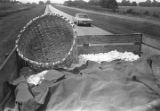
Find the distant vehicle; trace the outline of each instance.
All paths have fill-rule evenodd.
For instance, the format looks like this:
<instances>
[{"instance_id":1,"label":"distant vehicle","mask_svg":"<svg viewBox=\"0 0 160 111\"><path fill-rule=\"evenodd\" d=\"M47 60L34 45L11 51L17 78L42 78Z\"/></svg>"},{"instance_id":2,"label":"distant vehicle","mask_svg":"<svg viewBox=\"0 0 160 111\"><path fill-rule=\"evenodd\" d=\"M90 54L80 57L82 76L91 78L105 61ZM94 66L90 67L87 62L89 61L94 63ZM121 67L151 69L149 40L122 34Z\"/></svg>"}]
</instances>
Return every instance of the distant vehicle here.
<instances>
[{"instance_id":1,"label":"distant vehicle","mask_svg":"<svg viewBox=\"0 0 160 111\"><path fill-rule=\"evenodd\" d=\"M84 25L91 26L91 22L94 20L91 20L87 14L83 13L77 13L74 18L75 19L73 19L75 24L80 25Z\"/></svg>"}]
</instances>

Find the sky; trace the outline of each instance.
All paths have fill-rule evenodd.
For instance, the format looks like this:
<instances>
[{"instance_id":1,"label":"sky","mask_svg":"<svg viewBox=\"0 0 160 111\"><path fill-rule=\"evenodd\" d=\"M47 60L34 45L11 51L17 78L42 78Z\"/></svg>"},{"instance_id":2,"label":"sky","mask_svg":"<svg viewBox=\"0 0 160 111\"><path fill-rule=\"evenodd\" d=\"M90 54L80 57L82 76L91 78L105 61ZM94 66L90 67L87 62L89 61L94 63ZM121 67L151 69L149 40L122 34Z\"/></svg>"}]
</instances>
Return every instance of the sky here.
<instances>
[{"instance_id":1,"label":"sky","mask_svg":"<svg viewBox=\"0 0 160 111\"><path fill-rule=\"evenodd\" d=\"M17 0L18 1L26 3L27 2L34 2L38 3L40 0ZM56 3L62 3L67 0L50 0L51 2ZM147 0L129 0L131 1L142 2ZM117 0L117 2L121 2L121 0ZM48 1L46 0L41 0L42 1ZM90 1L88 0L83 0L86 1ZM156 0L159 1L160 3L160 0Z\"/></svg>"}]
</instances>

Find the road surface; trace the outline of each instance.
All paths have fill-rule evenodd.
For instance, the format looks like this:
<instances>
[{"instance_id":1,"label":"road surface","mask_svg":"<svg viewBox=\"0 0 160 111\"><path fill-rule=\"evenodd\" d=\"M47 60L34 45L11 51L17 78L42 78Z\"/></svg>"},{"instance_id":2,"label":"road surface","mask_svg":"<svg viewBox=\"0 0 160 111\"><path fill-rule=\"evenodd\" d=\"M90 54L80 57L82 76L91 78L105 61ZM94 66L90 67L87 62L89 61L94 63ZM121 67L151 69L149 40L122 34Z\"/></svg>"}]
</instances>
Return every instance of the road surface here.
<instances>
[{"instance_id":1,"label":"road surface","mask_svg":"<svg viewBox=\"0 0 160 111\"><path fill-rule=\"evenodd\" d=\"M155 20L151 19L143 18L131 16L122 15L118 14L109 13L96 11L84 9L77 8L64 6L62 5L58 5L58 6L72 9L77 10L83 12L95 14L100 15L104 15L113 17L117 18L121 18L121 19L134 21L148 23L156 25L159 25L160 27L160 21L159 20Z\"/></svg>"},{"instance_id":2,"label":"road surface","mask_svg":"<svg viewBox=\"0 0 160 111\"><path fill-rule=\"evenodd\" d=\"M145 37L147 36L143 37L143 43L144 43L146 44L142 44L142 49L141 49L143 53L142 56L142 57L146 57L151 56L156 54L160 55L160 48L159 41L157 41L149 37ZM76 28L78 36L91 35L109 35L113 33L104 30L100 28L95 26L89 27L76 26ZM141 22L146 22L154 24L156 24L160 25L160 22L158 21L156 21L145 19L135 17L131 17L120 15L113 14L100 12L99 12L88 10L76 8L68 7L66 8L72 8L72 9L81 11L89 13L94 13L98 15L100 14L110 16L112 16L125 19L133 20L136 21L134 20ZM49 13L48 12L59 14L64 16L70 20L72 22L73 22L72 19L73 21L73 16L72 16L61 11L57 9L50 5L46 7L46 9L45 13ZM149 45L144 45L147 44Z\"/></svg>"},{"instance_id":3,"label":"road surface","mask_svg":"<svg viewBox=\"0 0 160 111\"><path fill-rule=\"evenodd\" d=\"M91 35L108 35L113 34L109 32L97 27L92 25L91 27L81 26L77 26L75 27L77 32L78 36ZM49 13L48 12L62 15L68 19L73 23L73 16L70 15L63 12L59 10L58 10L52 6L50 5L49 4L46 8L46 9L45 13Z\"/></svg>"}]
</instances>

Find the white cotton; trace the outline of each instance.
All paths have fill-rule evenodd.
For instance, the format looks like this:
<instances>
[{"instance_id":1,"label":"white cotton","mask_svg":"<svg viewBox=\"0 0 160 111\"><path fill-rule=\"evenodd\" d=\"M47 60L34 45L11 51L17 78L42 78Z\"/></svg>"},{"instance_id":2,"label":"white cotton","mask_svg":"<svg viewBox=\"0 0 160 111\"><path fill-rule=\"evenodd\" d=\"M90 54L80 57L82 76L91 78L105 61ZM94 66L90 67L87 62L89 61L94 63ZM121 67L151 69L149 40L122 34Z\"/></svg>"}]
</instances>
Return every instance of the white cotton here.
<instances>
[{"instance_id":1,"label":"white cotton","mask_svg":"<svg viewBox=\"0 0 160 111\"><path fill-rule=\"evenodd\" d=\"M112 51L111 51L107 53L92 54L84 54L79 56L79 60L82 61L88 61L86 60L94 61L99 63L104 61L109 62L113 61L118 59L126 61L134 61L139 59L140 57L139 56L134 54L131 52L127 52L127 51L123 53L121 52L119 52L116 50Z\"/></svg>"},{"instance_id":2,"label":"white cotton","mask_svg":"<svg viewBox=\"0 0 160 111\"><path fill-rule=\"evenodd\" d=\"M47 74L48 70L44 70L46 71L43 71L37 74L29 76L27 79L27 81L30 85L31 84L37 85L41 83L44 78L44 75Z\"/></svg>"}]
</instances>

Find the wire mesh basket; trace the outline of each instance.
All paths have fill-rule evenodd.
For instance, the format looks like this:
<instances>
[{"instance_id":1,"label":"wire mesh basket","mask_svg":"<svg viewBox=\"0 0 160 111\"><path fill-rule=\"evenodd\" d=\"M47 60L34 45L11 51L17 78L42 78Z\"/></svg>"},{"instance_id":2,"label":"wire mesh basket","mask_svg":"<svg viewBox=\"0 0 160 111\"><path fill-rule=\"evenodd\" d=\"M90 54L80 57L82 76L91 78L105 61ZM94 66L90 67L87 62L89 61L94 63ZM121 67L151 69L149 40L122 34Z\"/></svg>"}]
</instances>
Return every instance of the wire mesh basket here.
<instances>
[{"instance_id":1,"label":"wire mesh basket","mask_svg":"<svg viewBox=\"0 0 160 111\"><path fill-rule=\"evenodd\" d=\"M31 66L35 68L54 68L58 66L64 67L72 63L72 53L75 45L76 33L75 35L74 25L69 20L62 16L54 14L47 14L35 18L26 24L26 26L21 30L17 40L16 39L16 44L18 55L24 60Z\"/></svg>"}]
</instances>

